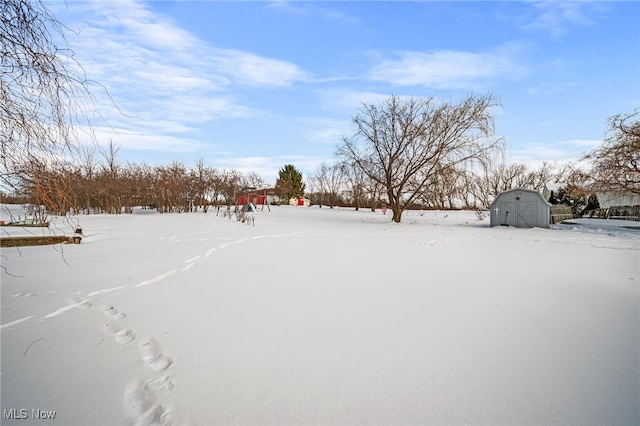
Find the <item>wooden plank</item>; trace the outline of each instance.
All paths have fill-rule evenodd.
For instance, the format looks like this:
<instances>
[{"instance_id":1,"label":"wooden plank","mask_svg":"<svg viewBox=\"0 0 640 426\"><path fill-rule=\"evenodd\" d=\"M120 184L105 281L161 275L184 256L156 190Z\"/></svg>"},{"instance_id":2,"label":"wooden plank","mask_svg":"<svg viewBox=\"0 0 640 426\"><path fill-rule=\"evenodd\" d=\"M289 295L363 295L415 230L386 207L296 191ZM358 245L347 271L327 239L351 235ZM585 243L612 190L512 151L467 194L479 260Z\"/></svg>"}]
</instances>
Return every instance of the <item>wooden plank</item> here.
<instances>
[{"instance_id":1,"label":"wooden plank","mask_svg":"<svg viewBox=\"0 0 640 426\"><path fill-rule=\"evenodd\" d=\"M79 243L82 238L76 237L72 237L51 235L49 236L29 236L7 237L0 237L0 247L13 247L32 246L45 245L75 243Z\"/></svg>"}]
</instances>

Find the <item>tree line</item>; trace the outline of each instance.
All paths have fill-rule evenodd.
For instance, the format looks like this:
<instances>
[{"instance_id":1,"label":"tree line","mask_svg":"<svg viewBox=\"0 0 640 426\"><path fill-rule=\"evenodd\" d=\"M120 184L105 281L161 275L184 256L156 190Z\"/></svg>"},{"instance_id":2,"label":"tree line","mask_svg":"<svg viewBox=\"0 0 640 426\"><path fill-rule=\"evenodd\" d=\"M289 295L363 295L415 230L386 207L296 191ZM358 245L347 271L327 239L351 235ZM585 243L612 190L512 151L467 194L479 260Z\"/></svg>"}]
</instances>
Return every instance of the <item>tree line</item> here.
<instances>
[{"instance_id":1,"label":"tree line","mask_svg":"<svg viewBox=\"0 0 640 426\"><path fill-rule=\"evenodd\" d=\"M571 165L562 167L546 162L534 170L521 163L505 164L499 161L501 151L500 140L492 139L490 128L480 111L492 105L487 98L470 97L455 105L438 103L437 111L430 110L433 99L392 97L380 104L364 106L365 115L354 118L358 126L354 137L344 139L337 149L334 164L323 162L304 180L302 174L291 163L283 167L272 191L286 204L291 197L307 196L315 205L365 207L374 210L383 205L390 207L393 220L400 223L403 211L413 208L428 209L486 208L499 193L517 187L542 191L547 183L563 183L559 192L551 195L550 202L569 204L575 215L598 206L594 193L597 189L622 190L638 193L638 160L639 146L637 114L611 117L608 135L603 146L585 156L593 167L590 171ZM255 173L241 173L235 170L220 170L205 165L202 158L192 168L175 161L168 165L152 166L132 163L122 164L117 159L118 147L111 142L100 151L85 146L73 161L31 159L23 163L13 176L13 196L25 203L44 207L48 212L63 215L69 213L129 213L136 206L145 206L163 212L207 211L209 206L235 205L238 196L250 190L266 188L266 183ZM456 127L459 120L464 122L464 127ZM475 123L479 115L485 122ZM442 128L442 135L432 134ZM447 132L456 134L453 141Z\"/></svg>"},{"instance_id":2,"label":"tree line","mask_svg":"<svg viewBox=\"0 0 640 426\"><path fill-rule=\"evenodd\" d=\"M98 159L95 149L85 148L80 161L32 161L23 165L24 170L14 177L12 194L4 196L5 200L41 206L50 214L130 213L136 205L154 209L164 213L206 211L210 206L235 205L237 197L248 187L264 187L264 181L255 173L242 173L233 169L218 169L205 165L204 160L200 158L192 168L176 160L167 165L150 166L146 164L131 163L121 164L117 158L118 148L110 143L107 149L100 152L102 159Z\"/></svg>"},{"instance_id":3,"label":"tree line","mask_svg":"<svg viewBox=\"0 0 640 426\"><path fill-rule=\"evenodd\" d=\"M584 156L579 162L560 166L546 162L536 169L530 169L524 164L508 164L498 161L504 148L502 140L495 136L491 111L497 103L492 95L470 95L457 103L443 101L432 97L423 98L391 96L379 104L363 105L360 113L353 118L355 129L353 135L344 137L336 152L334 164L322 163L310 177L311 196L314 202L331 206L346 202L358 208L364 204L374 208L379 204L386 204L393 213L393 221L400 222L404 211L414 207L443 209L487 207L498 193L517 187L541 191L548 183L562 183L562 192L551 202L562 202L572 206L574 214L597 205L594 194L598 190L640 195L640 110L614 116L609 119L603 145Z\"/></svg>"},{"instance_id":4,"label":"tree line","mask_svg":"<svg viewBox=\"0 0 640 426\"><path fill-rule=\"evenodd\" d=\"M492 95L470 95L455 102L433 97L403 97L392 95L378 104L365 104L353 118L354 131L337 145L334 164L321 163L305 183L293 165L287 165L281 170L275 189L282 198L307 194L316 204L334 206L346 201L356 207L387 205L395 222L400 222L404 211L417 206L427 208L486 207L497 193L516 186L540 190L546 182L563 180L567 183L563 197L575 198L597 190L612 190L640 194L640 110L610 117L603 145L585 156L586 166L571 165L560 170L547 163L532 171L522 164L507 164L499 161L505 142L495 134L493 112L499 101ZM96 143L90 124L95 117L90 86L96 83L89 80L64 41L65 28L40 0L5 0L0 3L0 34L2 53L0 72L0 183L4 202L19 198L58 214L92 212L121 213L137 205L150 206L164 212L192 211L216 203L232 204L242 188L263 186L264 182L255 173L243 174L235 170L219 170L205 166L202 160L190 168L179 162L154 167L143 164L120 164L117 158L118 148L111 143L99 153L102 159L97 162ZM55 32L61 36L53 42Z\"/></svg>"},{"instance_id":5,"label":"tree line","mask_svg":"<svg viewBox=\"0 0 640 426\"><path fill-rule=\"evenodd\" d=\"M481 167L475 170L460 168L434 176L429 185L425 186L421 193L417 194L413 203L407 204L405 209L473 209L487 207L498 193L517 187L542 191L546 184L562 179L563 171L553 164L544 162L539 168L532 169L521 163ZM352 163L336 162L332 164L323 161L309 177L311 191L307 195L313 203L330 207L339 206L350 206L356 209L367 208L374 210L384 205L389 205L383 185L369 179Z\"/></svg>"}]
</instances>

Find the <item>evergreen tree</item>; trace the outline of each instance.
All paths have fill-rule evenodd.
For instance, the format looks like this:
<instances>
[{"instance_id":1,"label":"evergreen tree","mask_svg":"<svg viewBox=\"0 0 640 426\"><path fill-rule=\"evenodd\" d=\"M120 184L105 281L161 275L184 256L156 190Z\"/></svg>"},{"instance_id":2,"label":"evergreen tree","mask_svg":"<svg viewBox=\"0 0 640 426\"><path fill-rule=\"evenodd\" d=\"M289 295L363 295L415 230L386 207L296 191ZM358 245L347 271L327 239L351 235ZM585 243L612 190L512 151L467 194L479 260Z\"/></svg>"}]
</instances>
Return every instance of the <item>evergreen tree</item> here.
<instances>
[{"instance_id":1,"label":"evergreen tree","mask_svg":"<svg viewBox=\"0 0 640 426\"><path fill-rule=\"evenodd\" d=\"M276 182L276 187L275 187L277 195L284 201L288 202L289 199L295 197L301 197L304 195L305 187L301 172L296 169L293 165L287 163L279 172L279 176Z\"/></svg>"},{"instance_id":2,"label":"evergreen tree","mask_svg":"<svg viewBox=\"0 0 640 426\"><path fill-rule=\"evenodd\" d=\"M587 200L587 204L585 208L585 211L591 211L600 208L599 200L598 199L596 195L597 194L590 194Z\"/></svg>"},{"instance_id":3,"label":"evergreen tree","mask_svg":"<svg viewBox=\"0 0 640 426\"><path fill-rule=\"evenodd\" d=\"M570 184L565 187L559 188L557 196L557 204L563 204L571 207L573 215L579 218L586 211L596 209L594 208L599 208L599 203L596 195L588 192L586 190L574 185Z\"/></svg>"}]
</instances>

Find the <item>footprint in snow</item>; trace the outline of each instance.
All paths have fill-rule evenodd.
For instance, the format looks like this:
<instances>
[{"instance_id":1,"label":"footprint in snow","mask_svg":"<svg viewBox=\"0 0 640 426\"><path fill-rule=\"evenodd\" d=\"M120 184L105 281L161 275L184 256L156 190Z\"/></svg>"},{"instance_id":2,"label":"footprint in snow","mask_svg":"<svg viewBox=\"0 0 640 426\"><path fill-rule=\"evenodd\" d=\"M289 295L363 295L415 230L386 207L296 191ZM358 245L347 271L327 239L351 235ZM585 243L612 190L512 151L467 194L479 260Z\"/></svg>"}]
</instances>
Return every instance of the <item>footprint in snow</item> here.
<instances>
[{"instance_id":1,"label":"footprint in snow","mask_svg":"<svg viewBox=\"0 0 640 426\"><path fill-rule=\"evenodd\" d=\"M129 383L124 394L124 404L128 415L135 425L167 425L167 411L159 402L149 384L137 379Z\"/></svg>"},{"instance_id":2,"label":"footprint in snow","mask_svg":"<svg viewBox=\"0 0 640 426\"><path fill-rule=\"evenodd\" d=\"M175 381L171 375L166 375L149 381L149 383L155 385L167 395L172 391L175 385Z\"/></svg>"},{"instance_id":3,"label":"footprint in snow","mask_svg":"<svg viewBox=\"0 0 640 426\"><path fill-rule=\"evenodd\" d=\"M164 355L157 341L152 338L148 338L141 341L139 346L143 361L153 369L159 371L165 370L173 363L172 359Z\"/></svg>"},{"instance_id":4,"label":"footprint in snow","mask_svg":"<svg viewBox=\"0 0 640 426\"><path fill-rule=\"evenodd\" d=\"M105 315L113 319L122 319L126 317L126 314L123 313L118 311L119 310L112 306L103 306L101 309Z\"/></svg>"},{"instance_id":5,"label":"footprint in snow","mask_svg":"<svg viewBox=\"0 0 640 426\"><path fill-rule=\"evenodd\" d=\"M132 330L128 329L124 329L114 324L107 323L103 327L103 331L111 335L117 343L124 344L130 343L135 339L135 335Z\"/></svg>"}]
</instances>

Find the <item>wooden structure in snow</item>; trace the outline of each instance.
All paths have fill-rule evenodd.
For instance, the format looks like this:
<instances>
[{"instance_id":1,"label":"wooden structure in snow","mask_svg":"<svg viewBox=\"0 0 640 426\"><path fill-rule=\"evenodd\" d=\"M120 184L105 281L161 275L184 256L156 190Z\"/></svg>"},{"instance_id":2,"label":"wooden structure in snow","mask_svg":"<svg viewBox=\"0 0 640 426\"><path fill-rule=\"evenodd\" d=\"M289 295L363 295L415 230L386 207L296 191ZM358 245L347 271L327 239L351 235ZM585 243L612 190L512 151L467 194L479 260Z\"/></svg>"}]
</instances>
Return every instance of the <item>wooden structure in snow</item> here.
<instances>
[{"instance_id":1,"label":"wooden structure in snow","mask_svg":"<svg viewBox=\"0 0 640 426\"><path fill-rule=\"evenodd\" d=\"M516 188L504 192L498 195L490 205L490 226L510 226L522 228L531 228L533 227L550 228L550 209L551 205L546 201L540 193L534 190Z\"/></svg>"}]
</instances>

